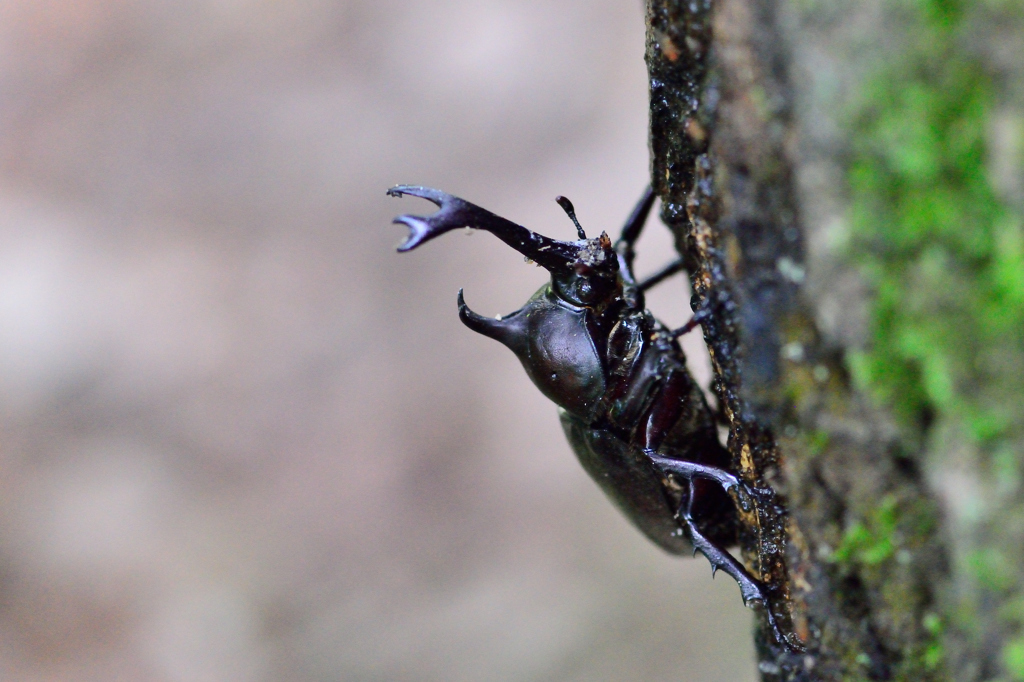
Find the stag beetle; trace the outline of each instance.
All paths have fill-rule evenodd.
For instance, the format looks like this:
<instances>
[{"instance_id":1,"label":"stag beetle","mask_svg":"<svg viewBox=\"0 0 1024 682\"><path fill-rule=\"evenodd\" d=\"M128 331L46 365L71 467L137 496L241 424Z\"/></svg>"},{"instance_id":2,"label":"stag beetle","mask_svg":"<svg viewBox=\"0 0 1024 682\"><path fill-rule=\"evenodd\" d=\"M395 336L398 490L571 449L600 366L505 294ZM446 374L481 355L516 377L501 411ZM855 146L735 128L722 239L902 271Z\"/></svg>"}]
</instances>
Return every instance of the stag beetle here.
<instances>
[{"instance_id":1,"label":"stag beetle","mask_svg":"<svg viewBox=\"0 0 1024 682\"><path fill-rule=\"evenodd\" d=\"M768 602L765 586L724 548L737 543L737 510L728 492L733 491L746 511L758 493L729 471L730 455L719 442L714 415L689 371L677 338L699 324L710 312L701 309L682 329L670 330L645 310L644 291L684 268L679 260L639 283L633 276L634 248L656 197L648 187L613 246L606 232L588 240L568 198L556 199L576 227L579 241L567 242L546 237L445 192L420 186L400 185L386 191L391 196L411 195L432 201L440 210L429 216L401 215L393 220L408 227L409 235L397 251L407 252L448 231L464 227L488 231L549 272L552 278L518 311L494 319L478 315L466 305L461 289L458 294L459 317L468 328L503 343L517 355L533 383L558 406L563 430L585 470L640 531L671 554L701 551L711 563L712 571L723 570L738 582L744 602L761 601L778 641L793 649L795 645L780 631Z\"/></svg>"}]
</instances>

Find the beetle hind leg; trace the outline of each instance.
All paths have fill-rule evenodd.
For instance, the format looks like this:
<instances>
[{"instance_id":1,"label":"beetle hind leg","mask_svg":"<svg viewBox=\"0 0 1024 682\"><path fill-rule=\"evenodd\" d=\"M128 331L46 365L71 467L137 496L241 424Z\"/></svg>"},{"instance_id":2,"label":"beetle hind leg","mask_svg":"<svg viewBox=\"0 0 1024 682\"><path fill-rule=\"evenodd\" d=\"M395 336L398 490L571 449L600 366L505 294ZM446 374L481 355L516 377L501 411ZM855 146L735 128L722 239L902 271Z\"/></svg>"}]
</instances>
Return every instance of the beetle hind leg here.
<instances>
[{"instance_id":1,"label":"beetle hind leg","mask_svg":"<svg viewBox=\"0 0 1024 682\"><path fill-rule=\"evenodd\" d=\"M692 478L689 485L689 494L677 514L677 519L685 525L694 548L694 556L699 551L706 557L711 565L713 578L717 571L721 570L733 578L740 588L743 603L748 606L751 601L761 602L769 625L778 641L792 651L798 652L804 650L801 645L795 642L782 631L772 610L765 585L751 575L743 565L724 548L704 534L698 527L693 517L692 512L696 491Z\"/></svg>"},{"instance_id":2,"label":"beetle hind leg","mask_svg":"<svg viewBox=\"0 0 1024 682\"><path fill-rule=\"evenodd\" d=\"M676 474L688 479L696 477L707 478L718 482L727 490L744 485L736 475L720 468L688 461L668 458L660 455L655 451L649 449L644 452L658 468L664 472Z\"/></svg>"},{"instance_id":3,"label":"beetle hind leg","mask_svg":"<svg viewBox=\"0 0 1024 682\"><path fill-rule=\"evenodd\" d=\"M722 570L727 574L734 578L740 587L741 595L745 604L751 601L759 601L766 602L766 596L763 585L748 572L745 567L726 550L722 548L704 535L698 528L689 511L680 513L680 519L685 523L694 547L694 553L701 552L710 562L713 574L718 570Z\"/></svg>"},{"instance_id":4,"label":"beetle hind leg","mask_svg":"<svg viewBox=\"0 0 1024 682\"><path fill-rule=\"evenodd\" d=\"M744 604L748 606L751 601L761 602L769 624L777 640L791 650L801 650L782 632L772 611L764 585L750 574L743 565L726 550L722 548L705 536L698 528L688 510L680 513L680 519L685 523L694 547L694 553L701 552L710 562L713 575L717 570L721 570L733 578L739 586Z\"/></svg>"}]
</instances>

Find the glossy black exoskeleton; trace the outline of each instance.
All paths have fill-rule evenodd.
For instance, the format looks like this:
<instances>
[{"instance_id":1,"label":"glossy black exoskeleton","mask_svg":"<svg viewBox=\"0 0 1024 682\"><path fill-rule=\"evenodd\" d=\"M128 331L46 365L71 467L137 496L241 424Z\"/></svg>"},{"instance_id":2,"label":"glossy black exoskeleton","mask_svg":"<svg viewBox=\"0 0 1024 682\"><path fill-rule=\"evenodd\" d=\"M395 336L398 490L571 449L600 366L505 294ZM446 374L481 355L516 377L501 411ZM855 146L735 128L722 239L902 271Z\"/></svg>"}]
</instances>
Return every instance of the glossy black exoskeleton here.
<instances>
[{"instance_id":1,"label":"glossy black exoskeleton","mask_svg":"<svg viewBox=\"0 0 1024 682\"><path fill-rule=\"evenodd\" d=\"M580 240L569 243L545 237L452 195L426 187L399 185L387 191L392 196L412 195L430 200L441 208L430 216L401 215L393 221L407 226L411 234L398 250L407 252L450 230L463 227L486 230L550 272L551 278L519 311L492 319L471 312L459 291L459 317L469 328L502 342L518 356L531 380L558 406L564 431L584 468L611 499L648 538L672 554L702 551L715 570L722 569L738 582L744 602L761 601L779 642L791 644L780 632L767 601L765 589L725 548L737 542L737 510L727 491L733 490L744 509L749 509L754 493L729 470L730 456L719 442L715 420L702 392L687 370L686 360L676 338L696 325L702 313L680 330L670 331L645 309L644 290L683 268L676 262L639 284L633 276L634 247L655 199L649 188L630 216L614 246L605 232L589 240L577 221L571 203L563 197L556 198L576 226Z\"/></svg>"}]
</instances>

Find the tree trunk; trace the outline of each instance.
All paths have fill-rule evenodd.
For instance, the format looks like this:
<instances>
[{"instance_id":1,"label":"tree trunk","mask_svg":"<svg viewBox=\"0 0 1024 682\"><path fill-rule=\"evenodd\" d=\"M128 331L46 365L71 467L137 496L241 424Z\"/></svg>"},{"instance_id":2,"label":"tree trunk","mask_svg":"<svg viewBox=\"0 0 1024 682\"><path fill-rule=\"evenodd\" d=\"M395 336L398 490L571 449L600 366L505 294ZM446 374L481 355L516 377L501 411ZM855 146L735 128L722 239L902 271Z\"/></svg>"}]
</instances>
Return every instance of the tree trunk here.
<instances>
[{"instance_id":1,"label":"tree trunk","mask_svg":"<svg viewBox=\"0 0 1024 682\"><path fill-rule=\"evenodd\" d=\"M775 0L649 0L646 56L650 74L652 181L691 277L694 308L713 312L701 327L712 357L717 398L727 421L733 464L748 483L773 492L742 518L741 544L746 565L769 586L771 610L807 651L798 654L774 640L762 617L755 634L762 680L939 680L1024 679L1023 595L1024 511L1020 489L1021 395L1024 391L1024 324L1009 337L986 331L968 302L943 318L911 301L942 302L944 284L926 286L906 275L941 244L960 282L967 293L988 285L1007 242L1023 254L1019 216L1010 189L989 199L1000 208L957 223L965 234L991 235L989 251L961 257L944 235L926 233L911 249L895 249L910 201L893 189L910 185L884 144L869 148L861 142L894 137L876 125L889 112L897 123L927 118L905 109L899 90L859 124L849 100L842 111L824 111L820 95L806 93L798 110L791 73L829 69L852 92L874 71L887 86L906 82L906 92L936 92L933 109L954 102L942 122L924 127L948 150L958 125L980 121L981 137L996 123L957 99L973 85L949 86L947 74L956 55L968 53L981 74L994 74L990 92L1008 111L1022 111L1012 96L1024 60L1005 59L1005 51L973 49L990 41L982 29L1000 25L1011 46L1024 32L1000 23L995 9L980 19L946 2L933 14L889 16L860 2L789 15ZM970 452L970 464L986 468L999 451L1015 477L972 478L974 494L1007 502L974 517L955 504L956 484L941 488L952 452ZM972 172L963 153L948 164L940 154L938 176L918 182L928 193L939 185L967 206L987 201ZM873 210L841 258L828 246L831 215L845 220L849 204ZM959 330L955 343L939 336L916 355L907 354L904 332L925 318ZM882 38L911 35L887 49L915 65L902 71L879 65L876 52L863 49L864 35ZM991 295L1013 323L1024 322L1020 277ZM1002 371L986 374L977 368L988 344L1004 347ZM855 14L869 28L856 40L836 38ZM1003 184L1020 193L1020 157L1008 161ZM993 413L1001 427L987 440L969 435ZM831 63L797 64L792 55L810 58L830 50ZM923 143L896 137L891 147L919 151ZM861 275L855 263L867 264L875 279ZM932 380L929 367L953 367ZM895 302L885 309L884 293L895 291Z\"/></svg>"}]
</instances>

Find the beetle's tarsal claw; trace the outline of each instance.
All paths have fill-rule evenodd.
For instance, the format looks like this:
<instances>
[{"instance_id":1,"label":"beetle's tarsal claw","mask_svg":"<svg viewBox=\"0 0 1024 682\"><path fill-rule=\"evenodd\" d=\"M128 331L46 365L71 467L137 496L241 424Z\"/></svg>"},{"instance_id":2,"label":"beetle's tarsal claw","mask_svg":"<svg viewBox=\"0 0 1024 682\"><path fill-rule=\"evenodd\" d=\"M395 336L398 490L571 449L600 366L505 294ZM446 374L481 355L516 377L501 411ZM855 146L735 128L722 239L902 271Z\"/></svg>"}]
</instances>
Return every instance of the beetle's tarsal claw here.
<instances>
[{"instance_id":1,"label":"beetle's tarsal claw","mask_svg":"<svg viewBox=\"0 0 1024 682\"><path fill-rule=\"evenodd\" d=\"M750 512L753 507L751 501L753 498L747 485L741 484L741 485L726 487L727 491L734 488L736 491L736 498L741 509L745 512Z\"/></svg>"},{"instance_id":2,"label":"beetle's tarsal claw","mask_svg":"<svg viewBox=\"0 0 1024 682\"><path fill-rule=\"evenodd\" d=\"M737 492L737 498L743 511L748 512L757 505L758 502L765 503L771 500L774 495L774 491L769 488L759 488L740 482L735 488Z\"/></svg>"}]
</instances>

